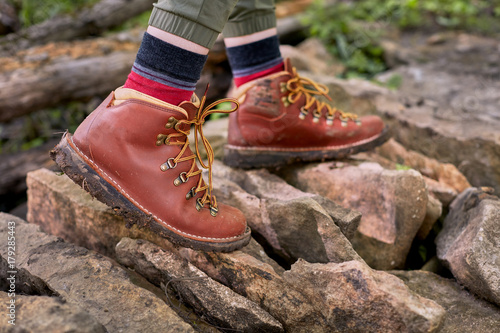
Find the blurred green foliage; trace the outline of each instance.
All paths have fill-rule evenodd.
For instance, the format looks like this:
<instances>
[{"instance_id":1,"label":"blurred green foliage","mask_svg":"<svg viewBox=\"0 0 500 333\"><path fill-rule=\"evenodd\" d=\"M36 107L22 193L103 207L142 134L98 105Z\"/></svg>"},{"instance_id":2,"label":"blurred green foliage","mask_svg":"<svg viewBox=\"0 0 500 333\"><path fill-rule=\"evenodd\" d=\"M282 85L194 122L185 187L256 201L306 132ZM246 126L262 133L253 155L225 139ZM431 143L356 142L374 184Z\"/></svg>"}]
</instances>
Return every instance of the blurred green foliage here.
<instances>
[{"instance_id":1,"label":"blurred green foliage","mask_svg":"<svg viewBox=\"0 0 500 333\"><path fill-rule=\"evenodd\" d=\"M406 165L400 164L396 164L396 170L400 171L411 170L411 167Z\"/></svg>"},{"instance_id":2,"label":"blurred green foliage","mask_svg":"<svg viewBox=\"0 0 500 333\"><path fill-rule=\"evenodd\" d=\"M395 90L399 89L402 83L402 76L398 74L394 74L389 77L389 79L385 82L385 86L389 88L390 89Z\"/></svg>"},{"instance_id":3,"label":"blurred green foliage","mask_svg":"<svg viewBox=\"0 0 500 333\"><path fill-rule=\"evenodd\" d=\"M306 14L304 21L310 28L311 34L323 41L331 53L344 62L347 69L343 77L359 76L370 78L386 69L383 57L383 51L378 42L381 36L391 27L406 29L463 29L469 31L483 33L498 33L500 29L500 0L487 1L483 0L468 1L464 0L374 0L338 1L332 4L326 4L324 0L317 0L311 5Z\"/></svg>"},{"instance_id":4,"label":"blurred green foliage","mask_svg":"<svg viewBox=\"0 0 500 333\"><path fill-rule=\"evenodd\" d=\"M14 4L19 8L19 15L24 28L47 20L59 14L73 13L83 8L88 7L98 2L100 0L22 0L13 0Z\"/></svg>"},{"instance_id":5,"label":"blurred green foliage","mask_svg":"<svg viewBox=\"0 0 500 333\"><path fill-rule=\"evenodd\" d=\"M127 30L135 28L147 28L151 11L147 11L135 17L128 20L122 24L110 30L113 32Z\"/></svg>"},{"instance_id":6,"label":"blurred green foliage","mask_svg":"<svg viewBox=\"0 0 500 333\"><path fill-rule=\"evenodd\" d=\"M72 133L83 120L100 102L100 98L96 98L87 103L77 102L71 102L63 106L55 108L41 110L20 118L14 121L15 123L8 126L0 123L0 154L17 152L37 147L43 144L52 138L59 138L66 129Z\"/></svg>"}]
</instances>

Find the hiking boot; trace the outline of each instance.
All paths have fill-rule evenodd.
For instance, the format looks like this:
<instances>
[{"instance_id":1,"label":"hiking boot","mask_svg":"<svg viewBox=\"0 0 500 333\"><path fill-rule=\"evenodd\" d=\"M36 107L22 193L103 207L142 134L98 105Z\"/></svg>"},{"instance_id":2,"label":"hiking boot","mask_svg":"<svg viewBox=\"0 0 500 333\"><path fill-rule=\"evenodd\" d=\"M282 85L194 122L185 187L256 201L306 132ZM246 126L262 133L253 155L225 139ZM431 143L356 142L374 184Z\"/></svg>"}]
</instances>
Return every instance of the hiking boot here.
<instances>
[{"instance_id":1,"label":"hiking boot","mask_svg":"<svg viewBox=\"0 0 500 333\"><path fill-rule=\"evenodd\" d=\"M243 214L238 209L218 203L212 192L211 168L213 160L213 150L201 131L204 118L214 112L213 108L220 103L235 100L225 99L204 108L205 96L201 102L194 97L192 101L183 102L178 106L171 105L131 89L119 88L114 92L90 115L81 124L73 135L65 133L61 141L51 152L51 156L67 176L96 198L111 207L117 213L125 217L129 225L147 226L156 233L179 245L209 251L233 251L246 245L250 239L250 232ZM196 153L190 151L188 137L191 125L195 125ZM201 161L198 144L198 133L207 153L209 163ZM196 162L197 158L202 167L208 169L209 183L205 184Z\"/></svg>"},{"instance_id":2,"label":"hiking boot","mask_svg":"<svg viewBox=\"0 0 500 333\"><path fill-rule=\"evenodd\" d=\"M342 158L352 154L371 149L384 143L389 137L387 128L379 117L375 116L360 117L337 109L318 99L314 95L328 97L328 88L298 75L287 59L284 71L261 78L241 86L236 93L240 106L237 112L230 115L228 135L228 143L225 148L224 163L230 166L243 168L266 167L274 167L300 161L319 161Z\"/></svg>"}]
</instances>

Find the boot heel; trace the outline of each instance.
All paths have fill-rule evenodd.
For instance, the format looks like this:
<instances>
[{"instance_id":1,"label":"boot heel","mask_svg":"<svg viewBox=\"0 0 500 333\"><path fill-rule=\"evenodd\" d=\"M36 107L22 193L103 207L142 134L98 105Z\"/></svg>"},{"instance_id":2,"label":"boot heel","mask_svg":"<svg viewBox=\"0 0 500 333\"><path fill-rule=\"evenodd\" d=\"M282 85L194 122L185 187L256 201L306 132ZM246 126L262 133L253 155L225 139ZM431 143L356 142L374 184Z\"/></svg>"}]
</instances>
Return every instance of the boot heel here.
<instances>
[{"instance_id":1,"label":"boot heel","mask_svg":"<svg viewBox=\"0 0 500 333\"><path fill-rule=\"evenodd\" d=\"M129 227L136 223L140 227L146 224L139 222L145 219L149 219L146 214L139 210L110 184L104 179L89 165L85 162L71 146L68 141L70 138L70 133L66 132L59 143L49 152L50 156L67 176L75 183L81 187L93 197L112 208L119 215L121 215L127 219Z\"/></svg>"}]
</instances>

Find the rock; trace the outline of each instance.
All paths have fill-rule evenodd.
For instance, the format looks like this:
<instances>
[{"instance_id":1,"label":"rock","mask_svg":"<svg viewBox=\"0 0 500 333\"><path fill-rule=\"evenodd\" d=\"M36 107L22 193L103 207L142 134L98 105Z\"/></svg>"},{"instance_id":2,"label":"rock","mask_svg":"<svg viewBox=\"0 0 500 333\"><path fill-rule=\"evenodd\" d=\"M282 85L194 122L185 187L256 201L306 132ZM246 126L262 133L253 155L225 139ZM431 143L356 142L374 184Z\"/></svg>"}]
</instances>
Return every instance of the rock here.
<instances>
[{"instance_id":1,"label":"rock","mask_svg":"<svg viewBox=\"0 0 500 333\"><path fill-rule=\"evenodd\" d=\"M381 40L379 44L383 49L384 60L390 68L403 64L407 64L412 61L419 59L418 53L409 48L405 49L400 47L396 42L386 39L385 40Z\"/></svg>"},{"instance_id":2,"label":"rock","mask_svg":"<svg viewBox=\"0 0 500 333\"><path fill-rule=\"evenodd\" d=\"M429 194L426 210L426 214L423 222L420 228L417 233L417 239L424 240L432 229L434 225L441 216L442 212L442 205L440 201L433 196Z\"/></svg>"},{"instance_id":3,"label":"rock","mask_svg":"<svg viewBox=\"0 0 500 333\"><path fill-rule=\"evenodd\" d=\"M441 264L441 263L437 257L438 256L434 256L428 260L420 269L421 271L425 271L434 273L441 276L448 276L452 274Z\"/></svg>"},{"instance_id":4,"label":"rock","mask_svg":"<svg viewBox=\"0 0 500 333\"><path fill-rule=\"evenodd\" d=\"M284 280L300 289L303 294L323 315L327 332L436 332L440 326L445 313L444 309L433 301L412 293L401 280L388 273L370 269L367 265L356 261L340 263L312 264L300 260L293 265L291 270L284 273Z\"/></svg>"},{"instance_id":5,"label":"rock","mask_svg":"<svg viewBox=\"0 0 500 333\"><path fill-rule=\"evenodd\" d=\"M436 240L438 257L450 270L458 281L476 294L500 306L500 229L499 225L500 217L500 199L479 188L470 188L458 196L451 204L449 213L444 221L443 228Z\"/></svg>"},{"instance_id":6,"label":"rock","mask_svg":"<svg viewBox=\"0 0 500 333\"><path fill-rule=\"evenodd\" d=\"M65 242L60 238L43 233L38 226L26 223L22 220L11 215L0 213L0 235L1 239L7 239L9 222L14 222L15 226L16 248L21 249L16 252L16 268L25 270L44 281L46 285L68 303L76 305L90 314L109 331L116 332L137 332L141 331L156 332L194 332L193 328L182 320L167 304L152 292L133 284L141 281L140 276L133 276L112 260L94 252ZM7 256L7 247L1 247L0 254L5 260ZM142 281L143 285L148 285L147 281Z\"/></svg>"},{"instance_id":7,"label":"rock","mask_svg":"<svg viewBox=\"0 0 500 333\"><path fill-rule=\"evenodd\" d=\"M60 295L51 289L43 280L38 277L33 275L28 271L22 268L16 267L15 272L16 277L15 288L16 293L28 295L40 295L57 297ZM4 257L0 256L0 290L7 291L11 291L11 283L6 279L10 276L12 269L8 262L8 257Z\"/></svg>"},{"instance_id":8,"label":"rock","mask_svg":"<svg viewBox=\"0 0 500 333\"><path fill-rule=\"evenodd\" d=\"M264 169L243 172L239 170L228 167L218 162L215 163L217 170L214 174L221 178L227 178L236 183L249 193L263 200L275 200L282 201L306 198L311 198L323 207L326 212L334 221L346 238L351 239L359 225L361 217L360 213L353 210L347 209L324 197L302 191L290 185L281 178Z\"/></svg>"},{"instance_id":9,"label":"rock","mask_svg":"<svg viewBox=\"0 0 500 333\"><path fill-rule=\"evenodd\" d=\"M215 325L245 332L284 332L281 324L268 313L252 302L223 285L215 281L191 264L174 253L166 251L155 245L146 241L136 241L129 238L124 238L117 244L116 251L119 262L133 269L156 285L170 283L177 291L183 301L191 305L198 313L206 318Z\"/></svg>"},{"instance_id":10,"label":"rock","mask_svg":"<svg viewBox=\"0 0 500 333\"><path fill-rule=\"evenodd\" d=\"M94 199L66 176L57 174L46 169L41 169L28 173L27 179L28 189L28 221L41 226L42 230L50 234L58 236L65 240L114 258L115 245L124 237L146 239L165 248L173 248L172 244L167 240L157 235L146 228L138 229L135 225L131 228L127 228L123 218L114 214L111 209L102 203Z\"/></svg>"},{"instance_id":11,"label":"rock","mask_svg":"<svg viewBox=\"0 0 500 333\"><path fill-rule=\"evenodd\" d=\"M363 163L358 166L352 165L342 162L330 162L294 167L290 167L283 170L283 175L290 183L304 191L318 194L344 206L361 212L363 216L355 236L352 241L354 248L360 255L372 268L381 269L391 269L403 266L415 235L420 228L426 215L428 198L424 180L420 174L414 170L407 170L399 171L383 169L379 164L371 163Z\"/></svg>"},{"instance_id":12,"label":"rock","mask_svg":"<svg viewBox=\"0 0 500 333\"><path fill-rule=\"evenodd\" d=\"M318 312L304 295L301 290L296 288L285 281L268 265L241 251L237 251L230 253L208 253L185 248L179 251L181 255L215 280L229 287L236 292L254 302L269 313L281 323L286 332L324 332L322 315Z\"/></svg>"},{"instance_id":13,"label":"rock","mask_svg":"<svg viewBox=\"0 0 500 333\"><path fill-rule=\"evenodd\" d=\"M0 291L0 301L2 305L10 304L11 299L15 299L15 326L8 323L7 315L0 323L0 331L7 333L24 332L53 333L81 332L82 333L104 333L108 331L97 321L93 317L76 305L68 303L56 297L16 295L15 298L10 298L7 293Z\"/></svg>"},{"instance_id":14,"label":"rock","mask_svg":"<svg viewBox=\"0 0 500 333\"><path fill-rule=\"evenodd\" d=\"M439 200L444 207L448 207L448 206L458 194L458 191L454 188L426 176L422 176L426 184L429 195L434 197ZM383 168L391 170L407 170L413 168L407 165L402 165L399 163L390 160L378 154L374 151L369 152L359 153L351 156L350 160L356 161L356 163L373 162L381 165Z\"/></svg>"},{"instance_id":15,"label":"rock","mask_svg":"<svg viewBox=\"0 0 500 333\"><path fill-rule=\"evenodd\" d=\"M355 236L357 230L361 221L362 215L361 213L355 210L346 208L337 204L333 201L329 199L322 196L316 195L312 197L327 213L331 217L333 221L339 228L344 235L348 240L352 240Z\"/></svg>"},{"instance_id":16,"label":"rock","mask_svg":"<svg viewBox=\"0 0 500 333\"><path fill-rule=\"evenodd\" d=\"M293 47L289 45L281 45L280 50L284 58L290 58L293 66L299 71L310 72L308 73L336 76L342 74L345 70L345 66L331 55L326 49L323 43L318 38L308 38L296 47Z\"/></svg>"},{"instance_id":17,"label":"rock","mask_svg":"<svg viewBox=\"0 0 500 333\"><path fill-rule=\"evenodd\" d=\"M391 273L402 279L405 284L413 291L418 294L434 301L443 307L446 311L440 333L466 333L489 332L500 332L500 310L493 305L476 297L465 290L457 283L453 280L443 278L433 273L420 271L391 271Z\"/></svg>"},{"instance_id":18,"label":"rock","mask_svg":"<svg viewBox=\"0 0 500 333\"><path fill-rule=\"evenodd\" d=\"M424 177L427 187L429 193L440 201L444 207L448 207L450 203L454 200L459 193L454 189L439 182L433 179L426 177Z\"/></svg>"},{"instance_id":19,"label":"rock","mask_svg":"<svg viewBox=\"0 0 500 333\"><path fill-rule=\"evenodd\" d=\"M253 257L259 261L263 262L265 264L270 265L273 269L278 275L282 275L285 270L282 266L268 256L261 245L254 239L252 238L248 245L241 249L242 252Z\"/></svg>"},{"instance_id":20,"label":"rock","mask_svg":"<svg viewBox=\"0 0 500 333\"><path fill-rule=\"evenodd\" d=\"M408 166L418 171L423 175L435 180L444 185L452 188L459 193L463 191L471 186L463 174L453 165L449 163L441 163L436 160L414 151L408 150L393 139L391 139L375 150L380 155L394 162Z\"/></svg>"},{"instance_id":21,"label":"rock","mask_svg":"<svg viewBox=\"0 0 500 333\"><path fill-rule=\"evenodd\" d=\"M228 167L219 162L214 164L214 170L213 174L215 194L224 202L241 209L244 213L251 228L263 236L278 254L290 262L303 258L312 262L340 262L348 260L361 260L345 236L351 237L361 218L360 214L341 207L329 200L312 194L303 192L286 183L283 179L271 174L266 170L255 170L246 172ZM322 208L322 203L327 209Z\"/></svg>"}]
</instances>

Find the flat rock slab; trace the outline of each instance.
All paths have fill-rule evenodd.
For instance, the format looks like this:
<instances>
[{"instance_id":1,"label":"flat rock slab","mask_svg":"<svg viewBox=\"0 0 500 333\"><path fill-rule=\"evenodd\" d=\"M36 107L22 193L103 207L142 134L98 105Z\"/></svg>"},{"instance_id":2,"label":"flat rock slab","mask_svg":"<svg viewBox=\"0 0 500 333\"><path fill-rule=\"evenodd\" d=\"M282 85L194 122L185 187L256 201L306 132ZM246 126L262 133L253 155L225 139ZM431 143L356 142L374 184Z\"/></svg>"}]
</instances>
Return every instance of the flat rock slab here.
<instances>
[{"instance_id":1,"label":"flat rock slab","mask_svg":"<svg viewBox=\"0 0 500 333\"><path fill-rule=\"evenodd\" d=\"M109 331L87 312L83 310L77 305L68 303L57 297L16 295L15 300L15 325L9 324L6 316L2 316L2 320L0 323L0 331L7 333L26 332L49 333L67 333L71 332L88 333L105 333ZM11 299L6 292L0 292L0 302L3 306L9 304Z\"/></svg>"},{"instance_id":2,"label":"flat rock slab","mask_svg":"<svg viewBox=\"0 0 500 333\"><path fill-rule=\"evenodd\" d=\"M388 170L375 163L363 163L358 165L341 162L327 162L305 166L293 166L284 168L281 172L287 181L302 190L323 196L346 207L360 211L363 215L355 236L352 241L354 248L371 267L378 269L392 269L396 267L403 267L413 240L418 231L421 227L427 212L428 195L425 182L421 174L414 170Z\"/></svg>"},{"instance_id":3,"label":"flat rock slab","mask_svg":"<svg viewBox=\"0 0 500 333\"><path fill-rule=\"evenodd\" d=\"M153 293L134 284L128 272L112 260L94 252L65 242L60 238L43 233L38 226L26 222L11 215L0 213L0 238L7 239L9 229L9 222L15 222L16 252L16 266L43 280L50 289L57 294L69 304L75 304L90 314L110 332L194 332L193 328L179 317L172 309ZM5 260L7 256L7 247L1 247L0 254Z\"/></svg>"},{"instance_id":4,"label":"flat rock slab","mask_svg":"<svg viewBox=\"0 0 500 333\"><path fill-rule=\"evenodd\" d=\"M183 301L191 305L198 313L206 318L215 325L243 332L283 332L283 327L279 322L255 303L240 295L209 277L197 268L176 254L162 249L156 245L142 240L133 240L129 238L124 238L117 244L116 251L119 262L133 269L158 286L170 283L177 291Z\"/></svg>"},{"instance_id":5,"label":"flat rock slab","mask_svg":"<svg viewBox=\"0 0 500 333\"><path fill-rule=\"evenodd\" d=\"M281 323L286 332L328 332L323 324L322 315L313 306L300 290L283 280L281 276L277 274L271 266L241 251L237 251L230 253L209 253L185 248L179 251L179 254L215 280L229 287L236 292L254 302L269 313Z\"/></svg>"},{"instance_id":6,"label":"flat rock slab","mask_svg":"<svg viewBox=\"0 0 500 333\"><path fill-rule=\"evenodd\" d=\"M92 197L69 179L66 175L60 175L46 169L41 169L28 173L27 177L28 191L28 222L39 225L46 233L58 236L69 242L82 246L113 258L116 244L124 237L147 239L165 248L173 248L172 244L167 240L157 235L146 228L140 229L135 226L127 228L125 220L121 217L114 214L110 208Z\"/></svg>"},{"instance_id":7,"label":"flat rock slab","mask_svg":"<svg viewBox=\"0 0 500 333\"><path fill-rule=\"evenodd\" d=\"M450 279L446 279L430 272L418 271L391 271L390 273L398 277L413 291L424 297L431 299L443 307L446 311L443 324L439 332L442 333L467 333L490 332L500 332L500 309L492 304L479 298L467 291L455 281Z\"/></svg>"},{"instance_id":8,"label":"flat rock slab","mask_svg":"<svg viewBox=\"0 0 500 333\"><path fill-rule=\"evenodd\" d=\"M284 273L284 280L299 289L302 293L322 314L329 332L437 332L441 324L445 312L443 308L435 302L418 295L410 291L401 280L386 272L372 270L364 263L353 261L341 263L313 264L300 260L292 266L291 270Z\"/></svg>"},{"instance_id":9,"label":"flat rock slab","mask_svg":"<svg viewBox=\"0 0 500 333\"><path fill-rule=\"evenodd\" d=\"M450 206L450 211L443 223L443 228L436 240L438 257L451 271L457 280L478 295L500 306L500 199L479 188L470 188L457 197Z\"/></svg>"}]
</instances>

